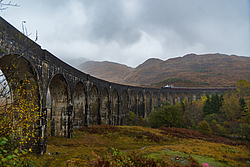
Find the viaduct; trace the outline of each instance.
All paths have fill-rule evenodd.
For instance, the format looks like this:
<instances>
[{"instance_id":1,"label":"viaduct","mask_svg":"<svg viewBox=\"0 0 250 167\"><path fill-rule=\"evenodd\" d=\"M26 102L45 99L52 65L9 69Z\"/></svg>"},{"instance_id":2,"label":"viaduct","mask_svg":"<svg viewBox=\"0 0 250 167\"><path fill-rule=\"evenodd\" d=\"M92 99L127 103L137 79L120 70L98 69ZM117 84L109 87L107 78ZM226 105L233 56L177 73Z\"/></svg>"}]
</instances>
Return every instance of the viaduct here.
<instances>
[{"instance_id":1,"label":"viaduct","mask_svg":"<svg viewBox=\"0 0 250 167\"><path fill-rule=\"evenodd\" d=\"M38 121L37 138L39 138L38 143L34 146L33 150L38 153L42 154L46 152L47 144L47 116L46 99L48 90L50 90L51 100L51 114L50 118L51 122L50 128L50 132L52 136L69 137L73 137L73 128L80 126L88 126L92 124L129 125L129 120L130 110L140 117L145 117L153 110L155 106L168 102L175 105L175 98L179 102L185 98L189 99L191 96L195 101L197 97L207 93L211 94L215 92L222 93L229 88L209 88L186 88L164 89L158 89L137 87L113 83L99 79L78 70L64 62L46 50L44 50L36 43L28 38L1 17L0 18L0 67L8 82L11 76L12 82L17 82L9 87L12 91L16 85L27 79L36 87L35 96L39 97L37 102L41 116ZM13 68L17 63L18 67ZM27 86L26 89L32 89Z\"/></svg>"}]
</instances>

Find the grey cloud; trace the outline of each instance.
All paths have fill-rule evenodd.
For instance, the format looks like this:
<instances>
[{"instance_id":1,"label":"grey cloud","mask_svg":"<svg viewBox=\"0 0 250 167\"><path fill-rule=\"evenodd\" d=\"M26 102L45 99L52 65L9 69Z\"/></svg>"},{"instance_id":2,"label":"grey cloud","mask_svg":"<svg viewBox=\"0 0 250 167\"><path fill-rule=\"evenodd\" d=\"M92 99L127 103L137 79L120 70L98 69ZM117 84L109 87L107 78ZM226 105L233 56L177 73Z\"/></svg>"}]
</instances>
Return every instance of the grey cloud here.
<instances>
[{"instance_id":1,"label":"grey cloud","mask_svg":"<svg viewBox=\"0 0 250 167\"><path fill-rule=\"evenodd\" d=\"M32 34L31 38L34 39L35 30L38 30L39 36L38 44L60 57L84 57L94 60L108 60L135 66L144 61L150 57L157 57L162 59L166 59L176 56L182 56L188 53L215 53L233 54L250 56L249 1L245 0L238 1L230 0L213 0L209 1L205 0L166 0L162 1L142 0L69 0L45 0L41 1L37 0L32 1L26 0L20 1L21 8L11 8L0 14L16 27L21 30L21 20L27 20L26 26Z\"/></svg>"},{"instance_id":2,"label":"grey cloud","mask_svg":"<svg viewBox=\"0 0 250 167\"><path fill-rule=\"evenodd\" d=\"M108 0L110 1L93 1L92 5L86 10L92 10L88 13L89 19L88 18L89 32L89 39L92 40L103 40L107 42L110 42L115 41L122 45L131 44L135 43L140 39L141 35L140 31L137 29L135 23L126 17L126 11L123 10L122 2L120 1L112 1Z\"/></svg>"}]
</instances>

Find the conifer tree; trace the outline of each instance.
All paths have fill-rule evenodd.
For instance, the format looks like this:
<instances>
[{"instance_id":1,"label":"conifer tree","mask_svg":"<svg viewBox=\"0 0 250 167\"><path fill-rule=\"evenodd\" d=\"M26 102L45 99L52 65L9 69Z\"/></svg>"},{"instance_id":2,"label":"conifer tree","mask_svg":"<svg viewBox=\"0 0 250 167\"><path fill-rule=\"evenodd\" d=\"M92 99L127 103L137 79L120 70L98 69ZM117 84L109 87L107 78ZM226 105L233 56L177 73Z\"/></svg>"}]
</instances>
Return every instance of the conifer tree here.
<instances>
[{"instance_id":1,"label":"conifer tree","mask_svg":"<svg viewBox=\"0 0 250 167\"><path fill-rule=\"evenodd\" d=\"M220 107L220 100L217 92L213 94L212 97L211 102L212 100L211 104L212 106L210 107L214 109L213 110L211 114L214 113L219 113Z\"/></svg>"},{"instance_id":2,"label":"conifer tree","mask_svg":"<svg viewBox=\"0 0 250 167\"><path fill-rule=\"evenodd\" d=\"M206 96L207 98L204 105L202 110L205 115L213 114L214 113L219 113L220 111L221 106L222 108L223 97L222 95L219 97L217 92L213 94L212 97L209 97L208 93Z\"/></svg>"},{"instance_id":3,"label":"conifer tree","mask_svg":"<svg viewBox=\"0 0 250 167\"><path fill-rule=\"evenodd\" d=\"M244 110L246 106L246 104L244 98L240 97L239 101L241 109L241 111L245 111Z\"/></svg>"},{"instance_id":4,"label":"conifer tree","mask_svg":"<svg viewBox=\"0 0 250 167\"><path fill-rule=\"evenodd\" d=\"M209 94L206 95L207 98L203 107L202 110L205 115L207 115L211 114L211 109L212 111L211 106L211 102Z\"/></svg>"}]
</instances>

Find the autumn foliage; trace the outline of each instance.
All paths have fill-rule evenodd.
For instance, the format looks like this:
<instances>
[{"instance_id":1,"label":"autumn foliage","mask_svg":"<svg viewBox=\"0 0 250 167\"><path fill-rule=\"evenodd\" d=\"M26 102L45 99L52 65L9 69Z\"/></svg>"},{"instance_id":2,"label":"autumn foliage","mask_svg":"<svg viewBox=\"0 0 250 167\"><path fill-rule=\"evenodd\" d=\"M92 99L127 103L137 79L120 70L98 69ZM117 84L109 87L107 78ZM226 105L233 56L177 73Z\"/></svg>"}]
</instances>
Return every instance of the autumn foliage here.
<instances>
[{"instance_id":1,"label":"autumn foliage","mask_svg":"<svg viewBox=\"0 0 250 167\"><path fill-rule=\"evenodd\" d=\"M3 94L1 103L0 122L0 144L1 142L0 150L1 156L0 160L0 164L4 166L7 164L20 165L28 165L29 163L27 159L27 153L32 151L32 147L36 141L36 123L39 117L39 107L38 98L35 92L37 88L33 85L31 83L27 78L19 86L19 87L11 92L5 93L7 94ZM26 89L28 87L31 89ZM12 84L11 82L8 84ZM7 87L8 85L4 85Z\"/></svg>"},{"instance_id":2,"label":"autumn foliage","mask_svg":"<svg viewBox=\"0 0 250 167\"><path fill-rule=\"evenodd\" d=\"M212 130L211 130L209 125L205 120L201 122L197 125L197 131L201 133L206 135L210 135L212 132Z\"/></svg>"}]
</instances>

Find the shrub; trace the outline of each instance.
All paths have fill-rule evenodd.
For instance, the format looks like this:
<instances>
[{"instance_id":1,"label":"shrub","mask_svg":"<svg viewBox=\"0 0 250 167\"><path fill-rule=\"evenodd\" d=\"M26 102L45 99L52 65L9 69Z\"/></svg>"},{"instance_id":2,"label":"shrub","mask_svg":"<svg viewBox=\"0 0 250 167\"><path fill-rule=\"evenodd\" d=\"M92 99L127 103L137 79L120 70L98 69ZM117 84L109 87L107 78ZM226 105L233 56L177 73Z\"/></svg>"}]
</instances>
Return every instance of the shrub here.
<instances>
[{"instance_id":1,"label":"shrub","mask_svg":"<svg viewBox=\"0 0 250 167\"><path fill-rule=\"evenodd\" d=\"M197 127L198 132L199 132L206 135L210 135L212 132L212 131L208 123L204 120L200 122Z\"/></svg>"},{"instance_id":2,"label":"shrub","mask_svg":"<svg viewBox=\"0 0 250 167\"><path fill-rule=\"evenodd\" d=\"M130 111L130 117L129 115L130 125L137 125L135 126L139 125L143 126L147 126L147 120L143 119L145 118L137 117L137 116L134 112Z\"/></svg>"},{"instance_id":3,"label":"shrub","mask_svg":"<svg viewBox=\"0 0 250 167\"><path fill-rule=\"evenodd\" d=\"M158 111L152 111L148 116L148 122L151 127L159 127L163 126L172 127L178 127L181 123L182 118L180 114L179 110L176 106L170 105L172 106L164 106L159 108Z\"/></svg>"},{"instance_id":4,"label":"shrub","mask_svg":"<svg viewBox=\"0 0 250 167\"><path fill-rule=\"evenodd\" d=\"M214 113L212 114L206 115L204 119L207 123L211 126L214 121L216 122L217 121L217 117L218 117L216 113Z\"/></svg>"},{"instance_id":5,"label":"shrub","mask_svg":"<svg viewBox=\"0 0 250 167\"><path fill-rule=\"evenodd\" d=\"M111 148L109 152L102 157L99 156L94 153L93 153L97 158L92 165L93 166L97 167L101 166L105 167L114 166L125 166L129 167L136 166L143 166L145 167L150 166L154 167L159 166L168 166L177 167L184 166L176 162L176 161L171 164L168 164L163 158L159 159L153 158L148 158L141 155L137 155L134 153L130 154L126 154L126 153L114 148ZM185 165L185 167L194 167L192 166L199 167L203 167L192 157L190 156L186 159L189 161L187 165Z\"/></svg>"},{"instance_id":6,"label":"shrub","mask_svg":"<svg viewBox=\"0 0 250 167\"><path fill-rule=\"evenodd\" d=\"M136 119L135 121L136 117L136 116L134 112L130 111L130 116L129 117L130 123L131 125L135 125Z\"/></svg>"}]
</instances>

